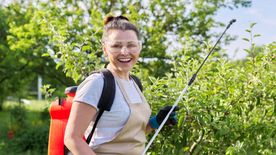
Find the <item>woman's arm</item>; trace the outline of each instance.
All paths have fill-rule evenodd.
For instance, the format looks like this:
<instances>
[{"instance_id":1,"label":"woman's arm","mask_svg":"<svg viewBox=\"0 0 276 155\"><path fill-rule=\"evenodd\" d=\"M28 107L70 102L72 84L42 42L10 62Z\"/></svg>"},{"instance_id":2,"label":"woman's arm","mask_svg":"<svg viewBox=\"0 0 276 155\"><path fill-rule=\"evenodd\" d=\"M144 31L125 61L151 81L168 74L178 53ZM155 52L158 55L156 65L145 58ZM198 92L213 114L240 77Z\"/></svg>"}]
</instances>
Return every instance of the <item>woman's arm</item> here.
<instances>
[{"instance_id":1,"label":"woman's arm","mask_svg":"<svg viewBox=\"0 0 276 155\"><path fill-rule=\"evenodd\" d=\"M72 106L65 132L64 143L69 150L75 155L96 155L93 151L83 139L83 135L85 131L96 114L96 109L93 107L87 104L79 102L73 102Z\"/></svg>"}]
</instances>

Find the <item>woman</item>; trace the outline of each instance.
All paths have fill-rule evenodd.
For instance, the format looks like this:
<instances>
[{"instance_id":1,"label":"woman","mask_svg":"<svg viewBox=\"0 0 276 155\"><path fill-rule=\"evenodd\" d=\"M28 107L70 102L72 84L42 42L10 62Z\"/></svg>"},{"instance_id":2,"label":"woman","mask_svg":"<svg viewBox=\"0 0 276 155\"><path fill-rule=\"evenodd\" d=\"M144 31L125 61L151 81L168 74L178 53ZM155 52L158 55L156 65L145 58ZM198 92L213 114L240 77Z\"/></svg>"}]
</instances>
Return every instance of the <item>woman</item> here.
<instances>
[{"instance_id":1,"label":"woman","mask_svg":"<svg viewBox=\"0 0 276 155\"><path fill-rule=\"evenodd\" d=\"M150 132L152 128L157 128L164 118L170 109L169 108L161 110L156 117L154 117L149 121L151 110L145 98L136 84L130 77L130 71L137 61L142 47L138 30L126 17L122 16L112 17L114 16L108 16L105 20L104 32L102 39L104 55L108 58L109 62L106 69L110 70L114 77L116 82L116 92L111 111L103 113L89 146L82 138L84 134L87 135L94 123L90 124L97 115L97 104L101 95L103 84L103 76L100 74L92 74L79 86L72 107L65 134L65 144L72 153L77 155L92 155L96 154L100 155L111 154L140 155L144 150L146 139L146 132ZM170 119L172 122L168 124L175 124L175 119Z\"/></svg>"}]
</instances>

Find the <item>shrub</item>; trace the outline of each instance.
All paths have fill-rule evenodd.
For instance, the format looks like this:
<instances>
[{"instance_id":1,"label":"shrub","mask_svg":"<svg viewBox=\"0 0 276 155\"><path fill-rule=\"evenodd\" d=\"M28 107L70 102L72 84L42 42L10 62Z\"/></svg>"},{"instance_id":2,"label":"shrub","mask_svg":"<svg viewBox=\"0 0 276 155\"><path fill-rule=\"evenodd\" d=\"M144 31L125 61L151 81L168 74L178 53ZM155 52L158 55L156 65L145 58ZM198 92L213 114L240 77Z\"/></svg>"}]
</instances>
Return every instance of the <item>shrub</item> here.
<instances>
[{"instance_id":1,"label":"shrub","mask_svg":"<svg viewBox=\"0 0 276 155\"><path fill-rule=\"evenodd\" d=\"M181 154L185 153L194 154L271 154L276 152L276 84L275 82L276 76L275 72L276 66L275 58L276 42L263 47L263 51L242 61L234 62L221 58L209 60L202 69L194 83L179 104L181 108L179 112L179 121L178 126L169 130L165 128L156 139L149 151L153 154ZM172 105L196 69L199 63L197 60L192 60L187 57L185 57L175 61L174 73L167 74L167 77L161 79L151 78L151 83L148 83L145 91L146 97L153 108L153 114L160 108L165 105Z\"/></svg>"},{"instance_id":2,"label":"shrub","mask_svg":"<svg viewBox=\"0 0 276 155\"><path fill-rule=\"evenodd\" d=\"M46 109L41 112L40 111L38 116L39 120L31 120L34 119L30 117L29 118L27 114L31 114L31 112L29 112L26 109L23 105L16 105L10 109L11 123L9 129L5 129L5 130L14 132L13 133L13 137L5 137L5 141L6 141L2 147L3 152L11 154L17 154L26 153L28 152L32 154L46 154L47 152L48 141L49 125L49 114L47 109ZM33 114L31 115L35 116L38 114Z\"/></svg>"},{"instance_id":3,"label":"shrub","mask_svg":"<svg viewBox=\"0 0 276 155\"><path fill-rule=\"evenodd\" d=\"M13 139L9 140L7 147L8 149L13 151L13 153L19 153L26 152L31 150L34 152L36 152L42 154L46 154L47 152L48 140L49 126L47 125L36 125L23 129L16 133Z\"/></svg>"}]
</instances>

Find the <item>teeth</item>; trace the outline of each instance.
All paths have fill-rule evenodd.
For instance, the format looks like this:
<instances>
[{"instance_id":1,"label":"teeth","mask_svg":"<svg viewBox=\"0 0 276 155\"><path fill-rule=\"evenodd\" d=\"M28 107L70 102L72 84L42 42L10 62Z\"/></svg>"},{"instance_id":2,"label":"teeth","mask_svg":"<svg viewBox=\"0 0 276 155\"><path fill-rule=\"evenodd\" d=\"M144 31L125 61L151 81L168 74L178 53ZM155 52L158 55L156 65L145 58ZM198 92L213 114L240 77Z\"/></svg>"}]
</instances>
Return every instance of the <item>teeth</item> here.
<instances>
[{"instance_id":1,"label":"teeth","mask_svg":"<svg viewBox=\"0 0 276 155\"><path fill-rule=\"evenodd\" d=\"M123 62L127 62L131 60L130 58L120 58L119 61Z\"/></svg>"}]
</instances>

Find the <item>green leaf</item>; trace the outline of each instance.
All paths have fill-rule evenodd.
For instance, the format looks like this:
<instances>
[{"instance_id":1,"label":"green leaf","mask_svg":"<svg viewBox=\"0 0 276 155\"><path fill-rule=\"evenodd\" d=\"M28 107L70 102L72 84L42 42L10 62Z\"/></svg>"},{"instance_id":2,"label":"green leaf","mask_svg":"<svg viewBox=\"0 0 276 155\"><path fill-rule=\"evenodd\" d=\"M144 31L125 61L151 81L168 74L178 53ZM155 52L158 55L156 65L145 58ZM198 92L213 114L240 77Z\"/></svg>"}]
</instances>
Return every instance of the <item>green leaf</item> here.
<instances>
[{"instance_id":1,"label":"green leaf","mask_svg":"<svg viewBox=\"0 0 276 155\"><path fill-rule=\"evenodd\" d=\"M255 34L253 37L255 38L261 36L260 34Z\"/></svg>"},{"instance_id":2,"label":"green leaf","mask_svg":"<svg viewBox=\"0 0 276 155\"><path fill-rule=\"evenodd\" d=\"M50 56L49 53L44 53L43 52L42 57L49 57Z\"/></svg>"},{"instance_id":3,"label":"green leaf","mask_svg":"<svg viewBox=\"0 0 276 155\"><path fill-rule=\"evenodd\" d=\"M247 38L241 38L245 41L249 42L251 41Z\"/></svg>"},{"instance_id":4,"label":"green leaf","mask_svg":"<svg viewBox=\"0 0 276 155\"><path fill-rule=\"evenodd\" d=\"M90 46L86 45L82 47L82 51L85 51L90 50Z\"/></svg>"},{"instance_id":5,"label":"green leaf","mask_svg":"<svg viewBox=\"0 0 276 155\"><path fill-rule=\"evenodd\" d=\"M252 52L248 49L244 49L244 51L246 51L248 53Z\"/></svg>"},{"instance_id":6,"label":"green leaf","mask_svg":"<svg viewBox=\"0 0 276 155\"><path fill-rule=\"evenodd\" d=\"M250 26L251 30L257 23L251 23Z\"/></svg>"}]
</instances>

